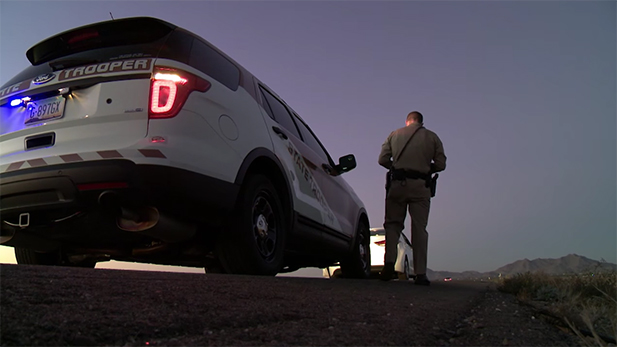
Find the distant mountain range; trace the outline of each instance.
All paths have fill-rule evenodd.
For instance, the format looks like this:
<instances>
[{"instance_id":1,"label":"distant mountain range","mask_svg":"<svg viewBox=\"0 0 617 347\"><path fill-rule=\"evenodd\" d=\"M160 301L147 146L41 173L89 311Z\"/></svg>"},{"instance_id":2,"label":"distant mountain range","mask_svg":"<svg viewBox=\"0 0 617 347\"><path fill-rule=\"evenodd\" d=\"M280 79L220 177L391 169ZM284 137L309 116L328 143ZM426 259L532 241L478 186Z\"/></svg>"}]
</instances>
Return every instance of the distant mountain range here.
<instances>
[{"instance_id":1,"label":"distant mountain range","mask_svg":"<svg viewBox=\"0 0 617 347\"><path fill-rule=\"evenodd\" d=\"M540 258L532 260L527 259L519 260L507 265L501 267L493 271L487 272L468 271L462 272L437 271L427 270L427 274L430 279L440 280L449 277L453 279L478 279L482 278L486 279L501 276L513 275L518 273L535 272L541 272L552 275L571 274L590 272L617 271L617 264L598 261L574 254L569 255L556 259L544 259Z\"/></svg>"}]
</instances>

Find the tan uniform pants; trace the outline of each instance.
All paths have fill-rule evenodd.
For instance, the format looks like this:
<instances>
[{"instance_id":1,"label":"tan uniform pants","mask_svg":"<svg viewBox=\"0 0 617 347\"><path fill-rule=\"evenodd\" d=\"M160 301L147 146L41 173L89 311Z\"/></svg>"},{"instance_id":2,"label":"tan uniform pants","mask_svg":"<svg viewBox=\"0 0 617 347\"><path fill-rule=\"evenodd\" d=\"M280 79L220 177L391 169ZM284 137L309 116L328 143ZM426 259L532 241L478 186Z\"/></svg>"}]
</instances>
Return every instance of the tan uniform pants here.
<instances>
[{"instance_id":1,"label":"tan uniform pants","mask_svg":"<svg viewBox=\"0 0 617 347\"><path fill-rule=\"evenodd\" d=\"M428 240L428 234L426 230L430 208L430 197L413 197L416 184L404 184L395 180L387 194L386 199L384 228L386 232L386 246L384 262L396 262L397 254L397 246L400 234L404 228L404 222L408 211L412 221L411 240L413 251L413 266L415 274L426 274L427 262Z\"/></svg>"}]
</instances>

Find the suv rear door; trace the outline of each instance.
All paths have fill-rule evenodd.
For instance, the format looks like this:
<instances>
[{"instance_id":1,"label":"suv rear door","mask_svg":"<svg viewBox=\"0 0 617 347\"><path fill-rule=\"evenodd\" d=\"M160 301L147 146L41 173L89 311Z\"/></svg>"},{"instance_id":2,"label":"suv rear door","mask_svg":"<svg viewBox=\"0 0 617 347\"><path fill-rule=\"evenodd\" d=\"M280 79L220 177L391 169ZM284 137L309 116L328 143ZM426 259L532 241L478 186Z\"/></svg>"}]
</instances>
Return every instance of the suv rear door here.
<instances>
[{"instance_id":1,"label":"suv rear door","mask_svg":"<svg viewBox=\"0 0 617 347\"><path fill-rule=\"evenodd\" d=\"M111 150L117 148L127 147L145 137L148 129L148 107L151 75L155 60L159 56L183 60L187 60L189 49L181 39L175 39L175 26L152 18L133 18L94 24L65 32L46 39L29 49L26 54L32 65L17 75L0 88L0 163L70 153Z\"/></svg>"},{"instance_id":2,"label":"suv rear door","mask_svg":"<svg viewBox=\"0 0 617 347\"><path fill-rule=\"evenodd\" d=\"M316 169L315 176L323 191L325 200L332 206L332 214L326 222L326 226L334 229L340 233L334 236L342 237L349 241L353 236L355 232L355 222L358 217L358 212L360 208L355 202L350 194L351 189L347 186L342 178L335 168L335 164L316 136L308 126L294 112L294 117L299 128L303 139L308 148L307 153L313 153L311 160ZM337 220L336 224L331 220Z\"/></svg>"},{"instance_id":3,"label":"suv rear door","mask_svg":"<svg viewBox=\"0 0 617 347\"><path fill-rule=\"evenodd\" d=\"M316 178L321 168L305 160L306 146L302 141L299 131L286 106L272 93L264 88L260 87L261 94L268 117L264 117L272 134L272 139L276 154L294 175L291 180L294 191L294 205L296 210L301 216L309 219L321 226L326 225L338 231L341 230L332 210L328 204Z\"/></svg>"}]
</instances>

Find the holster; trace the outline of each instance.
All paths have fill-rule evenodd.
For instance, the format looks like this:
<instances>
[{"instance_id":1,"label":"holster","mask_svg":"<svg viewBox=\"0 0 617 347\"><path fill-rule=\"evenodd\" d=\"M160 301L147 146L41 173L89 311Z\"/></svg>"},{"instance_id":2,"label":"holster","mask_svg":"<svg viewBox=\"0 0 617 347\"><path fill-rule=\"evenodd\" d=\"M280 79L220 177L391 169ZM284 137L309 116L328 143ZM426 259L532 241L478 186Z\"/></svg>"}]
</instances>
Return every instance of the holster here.
<instances>
[{"instance_id":1,"label":"holster","mask_svg":"<svg viewBox=\"0 0 617 347\"><path fill-rule=\"evenodd\" d=\"M389 190L391 185L391 171L392 171L391 169L387 171L386 176L386 182L385 186L386 194Z\"/></svg>"},{"instance_id":2,"label":"holster","mask_svg":"<svg viewBox=\"0 0 617 347\"><path fill-rule=\"evenodd\" d=\"M430 184L431 197L435 197L436 191L437 180L439 176L439 174L435 174L431 179Z\"/></svg>"}]
</instances>

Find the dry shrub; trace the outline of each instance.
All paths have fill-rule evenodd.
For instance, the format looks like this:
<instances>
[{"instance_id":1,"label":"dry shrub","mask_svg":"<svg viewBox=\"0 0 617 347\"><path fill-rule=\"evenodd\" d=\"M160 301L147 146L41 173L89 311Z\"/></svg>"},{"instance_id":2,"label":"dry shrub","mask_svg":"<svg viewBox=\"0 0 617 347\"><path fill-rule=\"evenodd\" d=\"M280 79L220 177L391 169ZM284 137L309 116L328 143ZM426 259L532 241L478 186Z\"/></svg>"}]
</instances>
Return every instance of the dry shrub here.
<instances>
[{"instance_id":1,"label":"dry shrub","mask_svg":"<svg viewBox=\"0 0 617 347\"><path fill-rule=\"evenodd\" d=\"M519 274L502 279L498 287L502 291L514 294L520 301L540 307L548 313L564 321L581 339L583 344L605 346L609 343L615 343L615 337L617 333L617 275L615 271L595 272L559 276L540 273L529 273Z\"/></svg>"}]
</instances>

